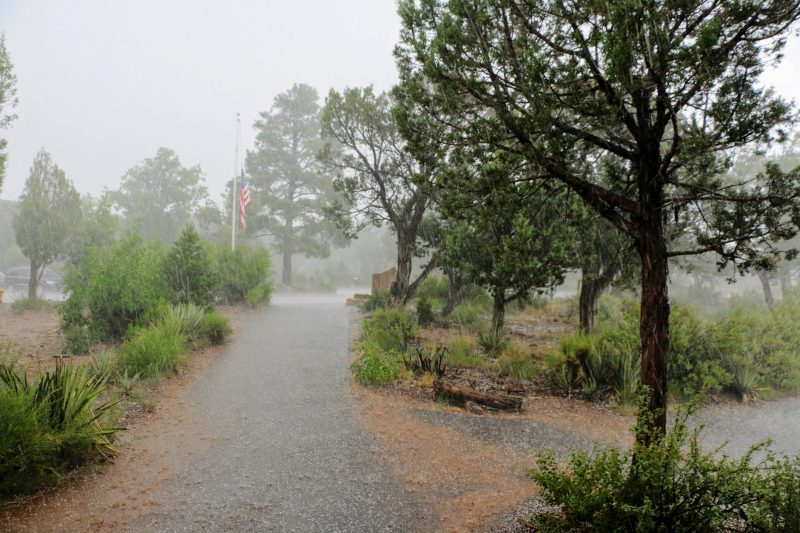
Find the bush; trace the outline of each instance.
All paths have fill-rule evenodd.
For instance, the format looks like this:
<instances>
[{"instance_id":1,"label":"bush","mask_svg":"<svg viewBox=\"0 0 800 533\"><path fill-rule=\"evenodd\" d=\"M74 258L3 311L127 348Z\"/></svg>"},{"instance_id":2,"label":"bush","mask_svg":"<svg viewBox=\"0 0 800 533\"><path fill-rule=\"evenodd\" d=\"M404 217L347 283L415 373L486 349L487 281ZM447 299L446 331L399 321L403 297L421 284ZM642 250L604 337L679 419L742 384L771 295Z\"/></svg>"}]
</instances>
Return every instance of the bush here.
<instances>
[{"instance_id":1,"label":"bush","mask_svg":"<svg viewBox=\"0 0 800 533\"><path fill-rule=\"evenodd\" d=\"M432 300L446 301L449 296L449 284L447 276L436 276L432 275L425 278L419 286L416 292L417 297L421 299L425 298Z\"/></svg>"},{"instance_id":2,"label":"bush","mask_svg":"<svg viewBox=\"0 0 800 533\"><path fill-rule=\"evenodd\" d=\"M492 327L487 330L481 330L478 334L478 344L487 356L494 357L498 357L509 345L511 341L510 337L501 330L496 332Z\"/></svg>"},{"instance_id":3,"label":"bush","mask_svg":"<svg viewBox=\"0 0 800 533\"><path fill-rule=\"evenodd\" d=\"M474 333L482 329L484 321L484 311L482 307L474 305L457 305L454 309L450 316L451 322L462 330L467 332Z\"/></svg>"},{"instance_id":4,"label":"bush","mask_svg":"<svg viewBox=\"0 0 800 533\"><path fill-rule=\"evenodd\" d=\"M146 327L135 328L120 347L118 364L120 371L125 371L130 375L139 375L143 377L159 377L175 371L179 365L184 363L182 356L187 337L180 332L180 325L174 323L158 322Z\"/></svg>"},{"instance_id":5,"label":"bush","mask_svg":"<svg viewBox=\"0 0 800 533\"><path fill-rule=\"evenodd\" d=\"M417 300L416 309L417 321L420 326L426 326L434 322L435 317L430 299L427 297L422 297Z\"/></svg>"},{"instance_id":6,"label":"bush","mask_svg":"<svg viewBox=\"0 0 800 533\"><path fill-rule=\"evenodd\" d=\"M272 286L268 279L271 273L271 263L270 256L266 249L260 248L253 250L246 246L240 244L235 250L222 246L217 247L214 252L217 273L219 281L218 293L223 302L227 304L240 303L246 301L250 291L260 286L269 287L271 292Z\"/></svg>"},{"instance_id":7,"label":"bush","mask_svg":"<svg viewBox=\"0 0 800 533\"><path fill-rule=\"evenodd\" d=\"M129 327L142 324L145 318L153 314L161 302L167 300L169 294L162 270L164 253L159 246L152 243L144 244L138 236L131 234L108 249L93 248L88 251L82 264L69 270L64 281L68 298L61 311L63 330L73 326L87 325L93 340L118 340L124 336Z\"/></svg>"},{"instance_id":8,"label":"bush","mask_svg":"<svg viewBox=\"0 0 800 533\"><path fill-rule=\"evenodd\" d=\"M392 351L403 353L407 351L410 341L419 334L419 329L413 316L406 309L380 309L375 312L372 318L364 321L364 338L374 343L386 352Z\"/></svg>"},{"instance_id":9,"label":"bush","mask_svg":"<svg viewBox=\"0 0 800 533\"><path fill-rule=\"evenodd\" d=\"M215 345L222 344L226 338L232 331L230 326L228 317L221 314L215 310L207 313L204 317L201 328L202 336L207 339L210 344Z\"/></svg>"},{"instance_id":10,"label":"bush","mask_svg":"<svg viewBox=\"0 0 800 533\"><path fill-rule=\"evenodd\" d=\"M219 283L219 279L212 262L211 255L193 226L189 225L182 232L171 248L166 257L163 266L163 272L170 291L170 300L177 304L193 304L203 308L209 308L215 300Z\"/></svg>"},{"instance_id":11,"label":"bush","mask_svg":"<svg viewBox=\"0 0 800 533\"><path fill-rule=\"evenodd\" d=\"M541 367L533 358L533 353L517 342L511 342L505 349L498 359L498 363L502 374L510 376L519 379L531 381L541 372Z\"/></svg>"},{"instance_id":12,"label":"bush","mask_svg":"<svg viewBox=\"0 0 800 533\"><path fill-rule=\"evenodd\" d=\"M207 342L203 330L203 324L207 311L199 306L192 304L179 304L177 305L165 305L160 308L157 317L157 322L169 325L186 338L188 342L194 346L201 346Z\"/></svg>"},{"instance_id":13,"label":"bush","mask_svg":"<svg viewBox=\"0 0 800 533\"><path fill-rule=\"evenodd\" d=\"M25 376L17 374L12 367L2 365L0 369L0 500L20 494L28 493L55 482L71 469L99 455L114 453L111 441L117 429L100 424L101 417L116 403L111 402L95 405L105 388L105 380L92 378L86 368L60 365L53 370L42 374L33 387Z\"/></svg>"},{"instance_id":14,"label":"bush","mask_svg":"<svg viewBox=\"0 0 800 533\"><path fill-rule=\"evenodd\" d=\"M387 307L389 299L389 293L384 291L379 291L369 295L365 300L364 300L359 304L360 309L365 312L371 312L380 309L384 309Z\"/></svg>"},{"instance_id":15,"label":"bush","mask_svg":"<svg viewBox=\"0 0 800 533\"><path fill-rule=\"evenodd\" d=\"M557 507L556 512L538 514L533 521L543 531L630 531L665 531L682 532L731 530L742 531L793 531L799 514L797 503L800 461L776 461L770 454L761 464L754 464L753 457L767 450L765 444L756 445L740 459L734 460L716 450L706 453L699 445L699 430L688 432L685 412L677 417L671 430L666 436L656 433L648 434L651 445L635 444L631 450L623 452L616 448L596 449L593 458L583 451L571 455L569 468L561 468L552 452L543 454L538 461L538 469L528 473L543 489L546 502ZM639 421L634 431L637 437L643 436L652 420L642 399L639 404Z\"/></svg>"},{"instance_id":16,"label":"bush","mask_svg":"<svg viewBox=\"0 0 800 533\"><path fill-rule=\"evenodd\" d=\"M395 351L391 351L387 352L379 345L373 341L365 341L361 347L362 355L350 366L357 380L363 383L378 387L397 380L399 376L400 362L400 358Z\"/></svg>"},{"instance_id":17,"label":"bush","mask_svg":"<svg viewBox=\"0 0 800 533\"><path fill-rule=\"evenodd\" d=\"M248 291L246 299L247 304L251 307L256 307L267 304L270 302L273 289L271 285L264 283L253 288Z\"/></svg>"},{"instance_id":18,"label":"bush","mask_svg":"<svg viewBox=\"0 0 800 533\"><path fill-rule=\"evenodd\" d=\"M63 332L65 347L65 351L70 354L79 355L88 353L91 348L92 342L88 325L72 324L64 328Z\"/></svg>"},{"instance_id":19,"label":"bush","mask_svg":"<svg viewBox=\"0 0 800 533\"><path fill-rule=\"evenodd\" d=\"M492 362L484 356L478 354L476 344L474 339L468 336L459 336L451 340L450 347L450 353L448 359L448 363L452 366L470 368L485 368L491 366Z\"/></svg>"}]
</instances>

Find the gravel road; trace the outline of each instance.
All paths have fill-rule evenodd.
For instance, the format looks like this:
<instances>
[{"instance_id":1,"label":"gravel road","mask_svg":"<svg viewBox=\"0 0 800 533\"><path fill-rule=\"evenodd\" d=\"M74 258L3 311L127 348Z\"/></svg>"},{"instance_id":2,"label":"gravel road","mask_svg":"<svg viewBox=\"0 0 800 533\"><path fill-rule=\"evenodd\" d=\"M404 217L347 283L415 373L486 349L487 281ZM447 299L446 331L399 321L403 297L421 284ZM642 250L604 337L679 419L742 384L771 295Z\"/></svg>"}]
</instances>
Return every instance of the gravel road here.
<instances>
[{"instance_id":1,"label":"gravel road","mask_svg":"<svg viewBox=\"0 0 800 533\"><path fill-rule=\"evenodd\" d=\"M140 531L408 531L430 529L430 516L380 460L377 440L358 424L348 389L348 311L339 295L277 297L271 307L256 313L239 328L233 341L194 385L190 400L212 429L212 448L188 468L178 472L164 492L159 511L138 525Z\"/></svg>"}]
</instances>

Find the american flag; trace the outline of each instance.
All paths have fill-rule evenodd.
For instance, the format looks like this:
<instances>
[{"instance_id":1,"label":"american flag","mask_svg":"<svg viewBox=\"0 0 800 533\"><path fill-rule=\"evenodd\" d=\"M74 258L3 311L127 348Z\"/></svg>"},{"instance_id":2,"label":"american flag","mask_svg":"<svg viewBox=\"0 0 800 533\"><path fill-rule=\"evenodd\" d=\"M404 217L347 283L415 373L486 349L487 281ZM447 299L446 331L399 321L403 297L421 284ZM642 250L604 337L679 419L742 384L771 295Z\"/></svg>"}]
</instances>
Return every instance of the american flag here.
<instances>
[{"instance_id":1,"label":"american flag","mask_svg":"<svg viewBox=\"0 0 800 533\"><path fill-rule=\"evenodd\" d=\"M242 168L239 186L240 192L240 225L242 229L246 229L245 210L250 205L250 195L249 182Z\"/></svg>"}]
</instances>

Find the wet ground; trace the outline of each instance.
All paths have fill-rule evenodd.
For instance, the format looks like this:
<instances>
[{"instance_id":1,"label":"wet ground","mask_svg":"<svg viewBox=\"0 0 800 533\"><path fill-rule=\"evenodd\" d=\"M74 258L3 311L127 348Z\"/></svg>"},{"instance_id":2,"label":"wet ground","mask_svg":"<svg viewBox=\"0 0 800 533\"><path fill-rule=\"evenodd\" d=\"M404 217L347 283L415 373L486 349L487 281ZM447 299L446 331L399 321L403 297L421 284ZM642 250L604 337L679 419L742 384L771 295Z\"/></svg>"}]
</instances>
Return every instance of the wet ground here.
<instances>
[{"instance_id":1,"label":"wet ground","mask_svg":"<svg viewBox=\"0 0 800 533\"><path fill-rule=\"evenodd\" d=\"M0 510L0 530L21 531L479 531L497 527L492 517L535 499L536 487L525 477L525 468L534 465L534 449L553 448L562 456L571 448L589 449L595 442L624 444L630 419L582 402L544 396L529 399L524 413L509 415L473 415L460 410L375 392L353 385L348 370L353 311L344 306L342 294L308 296L277 296L272 306L236 316L234 338L218 354L195 366L194 375L168 388L153 417L129 432L114 464L6 513ZM727 439L734 454L768 434L776 438L776 449L797 454L800 440L797 399L751 406L723 405L706 409L698 418L707 425L706 440L711 446Z\"/></svg>"}]
</instances>

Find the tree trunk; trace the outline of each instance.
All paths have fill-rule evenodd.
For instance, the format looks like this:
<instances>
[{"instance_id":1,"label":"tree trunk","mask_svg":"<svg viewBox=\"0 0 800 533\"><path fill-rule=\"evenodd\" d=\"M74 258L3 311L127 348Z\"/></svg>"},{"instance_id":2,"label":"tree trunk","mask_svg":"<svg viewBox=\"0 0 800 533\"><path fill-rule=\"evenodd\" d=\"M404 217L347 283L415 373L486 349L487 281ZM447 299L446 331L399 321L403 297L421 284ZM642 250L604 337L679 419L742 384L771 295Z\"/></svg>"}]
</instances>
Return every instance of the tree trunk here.
<instances>
[{"instance_id":1,"label":"tree trunk","mask_svg":"<svg viewBox=\"0 0 800 533\"><path fill-rule=\"evenodd\" d=\"M667 368L670 306L668 295L668 259L663 224L663 194L659 185L640 188L641 213L640 238L637 246L642 266L642 284L640 326L640 336L642 348L641 375L641 384L648 388L648 409L653 417L652 430L666 434L666 424L668 384ZM642 444L650 444L651 433L638 436Z\"/></svg>"},{"instance_id":2,"label":"tree trunk","mask_svg":"<svg viewBox=\"0 0 800 533\"><path fill-rule=\"evenodd\" d=\"M770 283L769 273L762 271L758 271L758 277L761 283L764 292L765 300L769 308L772 309L774 306L775 302Z\"/></svg>"},{"instance_id":3,"label":"tree trunk","mask_svg":"<svg viewBox=\"0 0 800 533\"><path fill-rule=\"evenodd\" d=\"M445 319L451 314L460 297L461 291L463 287L463 281L461 278L451 273L447 275L448 283L448 297L442 311L442 315Z\"/></svg>"},{"instance_id":4,"label":"tree trunk","mask_svg":"<svg viewBox=\"0 0 800 533\"><path fill-rule=\"evenodd\" d=\"M506 301L504 291L497 290L493 297L492 331L498 338L501 333L504 325L504 320Z\"/></svg>"},{"instance_id":5,"label":"tree trunk","mask_svg":"<svg viewBox=\"0 0 800 533\"><path fill-rule=\"evenodd\" d=\"M594 328L597 311L597 302L602 290L598 285L596 276L591 274L587 275L584 271L582 275L579 297L579 313L580 331L586 334L590 333Z\"/></svg>"},{"instance_id":6,"label":"tree trunk","mask_svg":"<svg viewBox=\"0 0 800 533\"><path fill-rule=\"evenodd\" d=\"M292 253L288 250L288 246L284 247L283 254L283 258L282 283L290 287L292 283Z\"/></svg>"},{"instance_id":7,"label":"tree trunk","mask_svg":"<svg viewBox=\"0 0 800 533\"><path fill-rule=\"evenodd\" d=\"M413 241L409 242L404 232L397 231L397 276L390 289L390 305L394 307L403 305L407 302L409 283L412 269L413 249Z\"/></svg>"},{"instance_id":8,"label":"tree trunk","mask_svg":"<svg viewBox=\"0 0 800 533\"><path fill-rule=\"evenodd\" d=\"M43 266L31 261L30 268L28 291L28 299L33 299L37 298L37 291L40 278L43 271Z\"/></svg>"}]
</instances>

